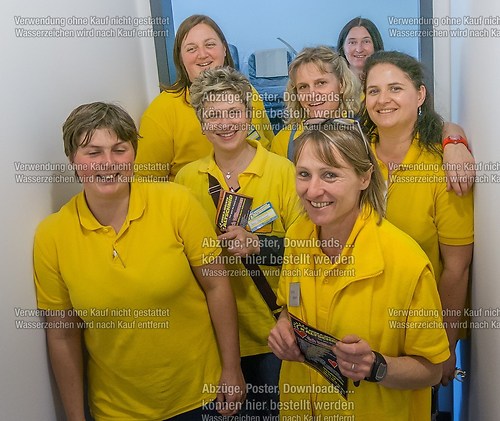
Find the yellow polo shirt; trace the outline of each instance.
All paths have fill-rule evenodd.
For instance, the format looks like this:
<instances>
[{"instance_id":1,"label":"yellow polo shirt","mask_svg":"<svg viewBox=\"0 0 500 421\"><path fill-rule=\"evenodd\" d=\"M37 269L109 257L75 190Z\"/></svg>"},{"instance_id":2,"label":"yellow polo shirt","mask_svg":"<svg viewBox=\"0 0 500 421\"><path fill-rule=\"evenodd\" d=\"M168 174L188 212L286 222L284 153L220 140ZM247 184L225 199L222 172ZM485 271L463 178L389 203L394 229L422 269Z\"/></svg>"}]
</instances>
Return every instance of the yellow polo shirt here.
<instances>
[{"instance_id":1,"label":"yellow polo shirt","mask_svg":"<svg viewBox=\"0 0 500 421\"><path fill-rule=\"evenodd\" d=\"M257 151L249 166L238 176L240 188L237 193L253 197L252 210L269 201L278 215L277 219L256 232L257 234L284 237L286 231L303 210L295 189L295 169L291 162L268 151L257 141L247 140ZM270 352L267 342L268 335L275 323L275 319L242 263L233 263L234 256L225 256L233 288L237 300L241 355L246 356ZM214 161L213 154L187 165L177 174L175 182L188 186L200 201L214 227L215 225L216 210L212 198L208 192L208 174L214 176L225 190L229 190L226 180ZM280 266L261 266L271 287L276 291L279 277Z\"/></svg>"},{"instance_id":2,"label":"yellow polo shirt","mask_svg":"<svg viewBox=\"0 0 500 421\"><path fill-rule=\"evenodd\" d=\"M443 269L440 257L439 244L454 246L468 245L474 242L473 192L461 197L457 196L453 191L446 191L446 181L445 174L442 164L442 158L439 154L429 152L419 144L418 139L414 139L402 163L398 166L393 166L389 179L389 168L381 161L377 159L385 180L388 185L386 219L411 236L418 243L428 256L433 266L436 278L439 281ZM372 143L372 147L376 155L376 143Z\"/></svg>"},{"instance_id":3,"label":"yellow polo shirt","mask_svg":"<svg viewBox=\"0 0 500 421\"><path fill-rule=\"evenodd\" d=\"M186 188L173 183L132 183L129 208L125 223L119 233L97 221L87 206L83 191L74 197L56 213L43 220L36 231L34 246L34 274L39 308L50 310L75 309L87 326L84 332L84 341L89 354L88 371L91 410L96 421L127 420L162 420L196 408L215 397L205 385L217 385L220 375L220 358L205 296L191 270L191 266L200 266L207 255L219 255L220 248L208 245L207 240L215 240L215 233L203 209Z\"/></svg>"},{"instance_id":4,"label":"yellow polo shirt","mask_svg":"<svg viewBox=\"0 0 500 421\"><path fill-rule=\"evenodd\" d=\"M194 109L189 102L190 98L188 89L186 100L183 92L179 93L164 91L155 98L143 114L140 125L140 135L139 146L136 161L136 175L141 176L153 176L153 180L163 177L169 176L169 180L173 180L178 171L185 165L209 154L213 147L204 134ZM252 124L256 130L252 137L258 140L268 149L274 134L262 101L256 90L253 88L252 100Z\"/></svg>"},{"instance_id":5,"label":"yellow polo shirt","mask_svg":"<svg viewBox=\"0 0 500 421\"><path fill-rule=\"evenodd\" d=\"M378 215L366 211L360 213L340 258L332 263L319 247L317 227L305 216L294 223L287 233L287 247L279 285L278 304L287 306L289 312L307 323L340 339L349 334L355 334L368 342L372 349L385 355L395 357L407 355L421 356L436 364L447 360L449 356L447 336L442 324L440 299L429 261L415 241L385 220L377 226ZM387 388L379 384L362 381L358 387L354 387L352 381L348 380L348 400L325 387L330 384L319 373L302 363L283 361L280 379L280 394L281 416L295 415L297 421L308 421L312 413L323 418L336 414L353 417L357 421L371 421L376 420L393 421L410 420L410 412L415 420L429 419L430 410L430 387L418 390L399 390ZM300 303L290 303L290 283L298 283L300 287Z\"/></svg>"}]
</instances>

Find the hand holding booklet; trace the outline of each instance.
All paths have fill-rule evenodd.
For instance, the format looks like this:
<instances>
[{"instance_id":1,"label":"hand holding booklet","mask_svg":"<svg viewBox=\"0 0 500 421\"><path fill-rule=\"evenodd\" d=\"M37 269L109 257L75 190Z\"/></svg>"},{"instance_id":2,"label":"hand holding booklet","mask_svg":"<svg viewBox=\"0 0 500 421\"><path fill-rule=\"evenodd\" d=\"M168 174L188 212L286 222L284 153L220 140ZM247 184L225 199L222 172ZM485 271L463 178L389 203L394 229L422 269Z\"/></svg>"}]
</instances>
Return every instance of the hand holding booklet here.
<instances>
[{"instance_id":1,"label":"hand holding booklet","mask_svg":"<svg viewBox=\"0 0 500 421\"><path fill-rule=\"evenodd\" d=\"M305 363L317 371L326 379L337 388L340 395L347 399L347 378L341 373L337 363L337 359L332 350L332 346L340 340L330 335L308 325L298 318L290 314L290 318L298 346L305 358Z\"/></svg>"},{"instance_id":2,"label":"hand holding booklet","mask_svg":"<svg viewBox=\"0 0 500 421\"><path fill-rule=\"evenodd\" d=\"M251 197L228 191L221 190L217 207L216 222L217 227L223 232L227 231L227 227L232 225L246 227L253 199Z\"/></svg>"}]
</instances>

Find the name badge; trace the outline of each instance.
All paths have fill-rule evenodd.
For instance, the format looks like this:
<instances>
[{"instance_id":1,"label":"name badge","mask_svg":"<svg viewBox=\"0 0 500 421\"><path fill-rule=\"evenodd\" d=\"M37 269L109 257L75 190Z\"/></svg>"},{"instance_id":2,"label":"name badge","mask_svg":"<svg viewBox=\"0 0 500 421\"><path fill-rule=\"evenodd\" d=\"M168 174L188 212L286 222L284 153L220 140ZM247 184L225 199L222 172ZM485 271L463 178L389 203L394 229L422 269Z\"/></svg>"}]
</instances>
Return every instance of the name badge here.
<instances>
[{"instance_id":1,"label":"name badge","mask_svg":"<svg viewBox=\"0 0 500 421\"><path fill-rule=\"evenodd\" d=\"M289 284L289 299L288 306L291 307L296 307L300 306L300 283L298 282L293 282Z\"/></svg>"},{"instance_id":2,"label":"name badge","mask_svg":"<svg viewBox=\"0 0 500 421\"><path fill-rule=\"evenodd\" d=\"M278 216L270 202L267 202L262 205L251 211L248 220L248 226L253 233L258 230L264 226L272 222L278 218Z\"/></svg>"}]
</instances>

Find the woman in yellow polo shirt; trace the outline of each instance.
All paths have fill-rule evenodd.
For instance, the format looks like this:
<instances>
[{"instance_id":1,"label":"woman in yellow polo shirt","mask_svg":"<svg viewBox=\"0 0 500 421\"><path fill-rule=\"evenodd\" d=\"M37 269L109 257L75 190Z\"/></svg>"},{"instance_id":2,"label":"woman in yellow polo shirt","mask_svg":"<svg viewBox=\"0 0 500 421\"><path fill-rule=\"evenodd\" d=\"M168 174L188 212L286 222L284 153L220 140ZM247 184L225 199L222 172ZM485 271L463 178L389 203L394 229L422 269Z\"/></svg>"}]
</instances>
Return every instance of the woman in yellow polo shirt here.
<instances>
[{"instance_id":1,"label":"woman in yellow polo shirt","mask_svg":"<svg viewBox=\"0 0 500 421\"><path fill-rule=\"evenodd\" d=\"M271 151L292 160L294 145L294 141L303 131L303 120L310 118L357 118L359 112L362 95L358 78L350 71L345 59L328 47L321 46L303 49L291 63L289 69L289 81L286 89L285 96L288 118L287 124L275 137L271 145ZM474 159L466 147L462 142L466 144L465 134L459 125L447 122L442 128L442 139L444 147L444 160L448 165L445 170L448 177L448 188L453 190L459 195L465 194L473 186L474 164ZM441 138L437 138L435 142L440 143ZM450 141L450 139L458 139L458 141Z\"/></svg>"},{"instance_id":2,"label":"woman in yellow polo shirt","mask_svg":"<svg viewBox=\"0 0 500 421\"><path fill-rule=\"evenodd\" d=\"M446 181L443 169L442 149L439 143L443 123L441 117L434 111L431 98L425 84L422 65L414 58L403 53L379 51L367 60L366 66L364 123L372 137L372 145L387 184L387 219L415 239L431 260L438 284L450 346L451 357L444 365L441 383L445 385L454 378L455 364L455 347L459 337L459 327L467 296L469 269L472 257L473 241L473 202L472 191L460 198L446 189Z\"/></svg>"},{"instance_id":3,"label":"woman in yellow polo shirt","mask_svg":"<svg viewBox=\"0 0 500 421\"><path fill-rule=\"evenodd\" d=\"M34 270L38 307L46 312L49 355L68 420L84 420L84 377L88 378L89 399L92 416L96 421L127 420L190 420L217 414L212 405L214 398L219 414L234 415L245 395L245 385L240 366L235 303L228 279L222 272L223 267L214 261L220 250L215 244L215 233L203 209L187 189L172 183L132 183L134 159L137 148L138 133L132 118L122 109L114 105L97 102L76 107L62 127L65 151L84 189L57 212L40 223L34 240ZM82 344L88 353L88 360L84 363Z\"/></svg>"},{"instance_id":4,"label":"woman in yellow polo shirt","mask_svg":"<svg viewBox=\"0 0 500 421\"><path fill-rule=\"evenodd\" d=\"M341 419L398 421L428 419L430 411L430 388L441 378L441 363L449 357L447 337L441 322L441 307L430 261L415 241L384 219L384 183L374 156L362 134L358 122L334 121L304 132L298 139L295 155L297 192L307 213L290 228L286 235L287 246L279 285L278 304L286 306L269 337L269 344L274 353L283 360L280 378L280 415L285 419L304 421L312 419ZM297 318L311 327L338 338L338 342L330 348L335 355L329 356L317 349L298 346L289 315ZM304 363L306 354L309 362L320 359L336 372L337 386L346 390L344 395L321 374ZM298 328L297 338L311 330Z\"/></svg>"},{"instance_id":5,"label":"woman in yellow polo shirt","mask_svg":"<svg viewBox=\"0 0 500 421\"><path fill-rule=\"evenodd\" d=\"M226 39L221 29L210 17L203 15L194 15L185 19L178 28L175 38L173 55L177 74L177 79L173 85L167 87L156 97L143 114L140 125L141 145L137 155L138 175L149 176L150 180L168 179L172 181L177 173L184 165L207 155L211 150L211 145L203 133L190 102L190 86L201 71L222 66L235 67ZM252 124L249 128L249 137L260 141L267 149L274 134L262 100L256 90L252 88L252 97L253 109Z\"/></svg>"},{"instance_id":6,"label":"woman in yellow polo shirt","mask_svg":"<svg viewBox=\"0 0 500 421\"><path fill-rule=\"evenodd\" d=\"M218 237L224 243L222 258L228 269L237 304L243 373L247 381L249 394L242 414L249 417L260 416L262 420L276 413L278 377L280 362L271 352L267 344L267 337L275 322L273 311L277 310L275 296L283 255L283 244L285 232L302 211L294 186L294 168L290 161L268 151L258 142L247 138L248 127L252 113L251 86L246 77L230 67L204 71L191 86L191 101L207 137L213 145L213 153L182 168L176 176L175 181L189 187L202 204L214 226L216 219L216 205L219 201L220 191L236 193L252 198L251 210L247 231L246 224L230 226ZM259 267L265 277L263 289L256 275ZM267 289L271 291L267 300ZM241 259L246 257L247 265ZM255 264L249 268L248 262Z\"/></svg>"},{"instance_id":7,"label":"woman in yellow polo shirt","mask_svg":"<svg viewBox=\"0 0 500 421\"><path fill-rule=\"evenodd\" d=\"M349 69L347 63L332 48L325 46L305 48L298 54L289 66L289 79L285 94L287 125L275 136L271 145L271 151L293 160L293 140L303 132L303 121L308 118L353 118L357 116L361 106L361 86L359 81Z\"/></svg>"}]
</instances>

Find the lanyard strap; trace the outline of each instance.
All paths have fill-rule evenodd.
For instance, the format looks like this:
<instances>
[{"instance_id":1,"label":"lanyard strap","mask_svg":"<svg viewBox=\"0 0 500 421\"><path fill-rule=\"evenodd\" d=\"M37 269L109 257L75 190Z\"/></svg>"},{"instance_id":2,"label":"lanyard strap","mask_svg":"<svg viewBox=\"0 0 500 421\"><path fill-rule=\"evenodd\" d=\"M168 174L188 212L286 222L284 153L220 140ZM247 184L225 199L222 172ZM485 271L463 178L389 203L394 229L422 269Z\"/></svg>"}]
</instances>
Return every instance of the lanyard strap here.
<instances>
[{"instance_id":1,"label":"lanyard strap","mask_svg":"<svg viewBox=\"0 0 500 421\"><path fill-rule=\"evenodd\" d=\"M241 258L242 262L249 274L262 297L274 316L277 320L282 309L282 308L276 304L277 299L276 295L269 284L265 275L259 265L255 263L250 262L245 258ZM216 208L218 207L219 198L222 188L217 179L210 174L208 174L209 183L209 187L208 191L213 201Z\"/></svg>"},{"instance_id":2,"label":"lanyard strap","mask_svg":"<svg viewBox=\"0 0 500 421\"><path fill-rule=\"evenodd\" d=\"M294 139L297 129L296 124L294 124L290 134L288 143L287 152L287 158L291 161L293 162L294 149Z\"/></svg>"}]
</instances>

